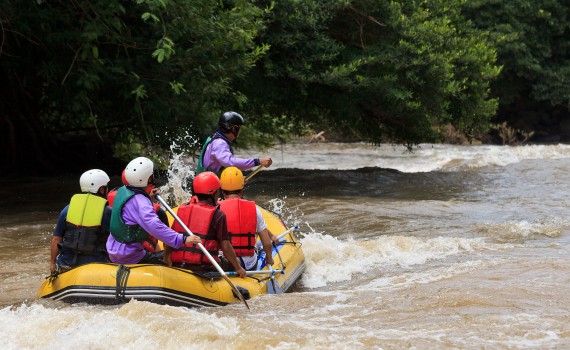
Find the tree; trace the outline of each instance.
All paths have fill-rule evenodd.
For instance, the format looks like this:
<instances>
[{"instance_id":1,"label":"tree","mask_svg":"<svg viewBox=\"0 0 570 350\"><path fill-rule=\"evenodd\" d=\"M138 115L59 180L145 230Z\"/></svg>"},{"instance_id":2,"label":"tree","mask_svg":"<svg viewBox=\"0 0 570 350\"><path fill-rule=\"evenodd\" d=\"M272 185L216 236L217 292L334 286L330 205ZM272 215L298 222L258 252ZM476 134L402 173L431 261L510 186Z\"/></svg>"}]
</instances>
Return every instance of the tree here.
<instances>
[{"instance_id":1,"label":"tree","mask_svg":"<svg viewBox=\"0 0 570 350\"><path fill-rule=\"evenodd\" d=\"M195 135L210 127L226 100L243 100L243 96L229 86L232 79L245 74L265 48L256 46L254 39L263 25L259 20L261 9L245 1L223 2L212 0L140 0L119 2L114 0L90 0L19 1L5 0L0 5L0 20L2 35L0 50L0 78L3 82L0 102L2 153L1 161L11 169L30 172L56 170L60 166L73 167L72 159L80 159L94 151L84 149L81 155L62 141L71 137L91 145L95 142L123 150L138 144L159 145L165 130L191 129ZM130 151L144 152L139 146ZM95 158L103 158L104 154L95 154Z\"/></svg>"},{"instance_id":2,"label":"tree","mask_svg":"<svg viewBox=\"0 0 570 350\"><path fill-rule=\"evenodd\" d=\"M466 2L464 13L477 27L490 32L490 38L497 47L498 61L504 68L493 85L492 94L500 100L498 115L499 121L506 121L514 128L529 131L536 130L538 135L550 135L562 132L570 135L569 109L570 97L570 23L569 19L570 5L566 1L550 0L542 1L520 0L510 1L478 0Z\"/></svg>"},{"instance_id":3,"label":"tree","mask_svg":"<svg viewBox=\"0 0 570 350\"><path fill-rule=\"evenodd\" d=\"M499 72L493 47L487 39L487 33L476 29L461 14L463 1L375 1L371 0L337 1L284 1L277 2L267 17L267 29L259 40L270 45L270 49L244 83L247 87L253 113L260 116L285 114L298 121L378 142L385 140L410 144L438 140L440 127L449 123L470 137L487 130L490 118L495 114L497 101L489 97L489 86Z\"/></svg>"},{"instance_id":4,"label":"tree","mask_svg":"<svg viewBox=\"0 0 570 350\"><path fill-rule=\"evenodd\" d=\"M496 100L489 97L489 85L500 71L495 62L495 52L484 31L477 29L461 15L465 0L395 1L349 0L284 0L275 2L236 0L45 0L27 1L5 0L0 3L0 78L4 83L0 89L0 122L1 162L15 172L41 173L101 166L101 161L112 154L122 160L168 146L175 133L187 132L199 138L210 132L220 112L234 108L246 116L257 143L311 126L375 142L390 141L409 145L440 139L440 127L451 124L470 137L485 131L496 107Z\"/></svg>"}]
</instances>

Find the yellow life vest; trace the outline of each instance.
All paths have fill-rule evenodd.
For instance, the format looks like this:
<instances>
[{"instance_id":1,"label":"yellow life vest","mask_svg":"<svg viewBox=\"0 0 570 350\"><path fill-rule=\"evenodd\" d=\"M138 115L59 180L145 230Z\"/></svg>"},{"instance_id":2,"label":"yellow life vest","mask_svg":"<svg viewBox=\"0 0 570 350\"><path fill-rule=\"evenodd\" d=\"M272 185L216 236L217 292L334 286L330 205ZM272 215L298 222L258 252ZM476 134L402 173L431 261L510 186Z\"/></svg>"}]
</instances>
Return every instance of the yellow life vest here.
<instances>
[{"instance_id":1,"label":"yellow life vest","mask_svg":"<svg viewBox=\"0 0 570 350\"><path fill-rule=\"evenodd\" d=\"M73 196L70 202L67 215L67 222L77 226L83 226L87 227L100 226L107 200L101 197L87 193L83 193L81 194L77 194Z\"/></svg>"},{"instance_id":2,"label":"yellow life vest","mask_svg":"<svg viewBox=\"0 0 570 350\"><path fill-rule=\"evenodd\" d=\"M60 247L63 250L70 250L76 253L91 254L99 252L106 252L105 244L108 236L108 232L104 232L101 224L107 201L103 198L89 193L75 194L71 200L68 209L65 227L65 232Z\"/></svg>"}]
</instances>

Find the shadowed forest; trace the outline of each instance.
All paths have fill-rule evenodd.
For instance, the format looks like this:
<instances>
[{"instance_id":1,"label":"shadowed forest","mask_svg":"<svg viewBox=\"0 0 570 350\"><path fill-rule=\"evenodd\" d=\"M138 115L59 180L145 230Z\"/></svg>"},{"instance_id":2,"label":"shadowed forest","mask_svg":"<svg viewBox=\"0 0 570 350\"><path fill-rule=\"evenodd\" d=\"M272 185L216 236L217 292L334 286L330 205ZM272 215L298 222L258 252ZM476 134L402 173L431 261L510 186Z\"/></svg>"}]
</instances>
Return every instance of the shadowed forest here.
<instances>
[{"instance_id":1,"label":"shadowed forest","mask_svg":"<svg viewBox=\"0 0 570 350\"><path fill-rule=\"evenodd\" d=\"M222 111L234 110L245 116L247 124L239 144L261 146L323 131L342 140L403 144L409 147L425 142L521 144L528 142L566 142L570 140L570 20L570 4L562 0L535 1L453 0L399 1L353 0L260 1L176 0L3 0L0 4L0 151L4 176L49 175L82 171L88 168L119 169L125 161L140 154L158 159L176 137L188 135L200 141L215 130L218 117Z\"/></svg>"}]
</instances>

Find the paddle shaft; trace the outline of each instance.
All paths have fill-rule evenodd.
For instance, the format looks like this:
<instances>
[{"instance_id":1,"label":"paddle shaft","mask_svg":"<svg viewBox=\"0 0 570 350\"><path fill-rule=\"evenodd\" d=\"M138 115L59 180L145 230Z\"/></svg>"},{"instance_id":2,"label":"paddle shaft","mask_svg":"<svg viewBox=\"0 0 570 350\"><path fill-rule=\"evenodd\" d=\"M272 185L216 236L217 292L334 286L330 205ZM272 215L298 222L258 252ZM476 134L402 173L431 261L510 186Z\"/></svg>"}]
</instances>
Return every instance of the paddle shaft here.
<instances>
[{"instance_id":1,"label":"paddle shaft","mask_svg":"<svg viewBox=\"0 0 570 350\"><path fill-rule=\"evenodd\" d=\"M234 292L245 305L249 310L249 307L247 303L240 292L233 284L227 275L219 265L216 261L201 243L197 243L198 246L204 255L206 255L209 260L216 269L220 274L227 282L231 287ZM156 197L157 199L168 211L178 223L190 236L194 235L181 219L180 219L168 205L161 196L157 194Z\"/></svg>"},{"instance_id":2,"label":"paddle shaft","mask_svg":"<svg viewBox=\"0 0 570 350\"><path fill-rule=\"evenodd\" d=\"M298 229L299 228L298 226L294 226L294 227L288 229L279 235L277 237L278 241L279 240L294 230ZM262 242L261 241L257 241L259 242L256 242L256 246L260 247L262 246Z\"/></svg>"},{"instance_id":3,"label":"paddle shaft","mask_svg":"<svg viewBox=\"0 0 570 350\"><path fill-rule=\"evenodd\" d=\"M274 269L276 270L271 269L273 270L265 270L253 271L255 270L250 271L246 271L246 275L249 276L261 274L272 274L270 275L279 274L285 274L284 270L280 269ZM225 273L230 276L239 276L238 272L230 271Z\"/></svg>"},{"instance_id":4,"label":"paddle shaft","mask_svg":"<svg viewBox=\"0 0 570 350\"><path fill-rule=\"evenodd\" d=\"M249 180L256 174L264 168L264 166L260 165L261 166L257 166L259 167L255 169L257 170L255 170L244 179L244 182L248 183L246 182Z\"/></svg>"}]
</instances>

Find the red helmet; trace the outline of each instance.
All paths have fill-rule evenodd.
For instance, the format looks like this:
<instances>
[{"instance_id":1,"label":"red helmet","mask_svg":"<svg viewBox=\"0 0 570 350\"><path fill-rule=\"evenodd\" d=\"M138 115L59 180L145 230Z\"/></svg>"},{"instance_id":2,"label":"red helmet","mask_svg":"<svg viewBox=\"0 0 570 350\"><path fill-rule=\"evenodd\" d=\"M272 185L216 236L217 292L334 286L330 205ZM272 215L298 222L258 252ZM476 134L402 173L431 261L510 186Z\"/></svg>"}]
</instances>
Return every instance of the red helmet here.
<instances>
[{"instance_id":1,"label":"red helmet","mask_svg":"<svg viewBox=\"0 0 570 350\"><path fill-rule=\"evenodd\" d=\"M121 177L123 185L128 186L129 184L126 178L125 174L125 170L123 170Z\"/></svg>"},{"instance_id":2,"label":"red helmet","mask_svg":"<svg viewBox=\"0 0 570 350\"><path fill-rule=\"evenodd\" d=\"M118 189L114 189L110 191L109 191L107 196L107 200L109 204L109 206L113 206L116 195L118 191L116 190Z\"/></svg>"},{"instance_id":3,"label":"red helmet","mask_svg":"<svg viewBox=\"0 0 570 350\"><path fill-rule=\"evenodd\" d=\"M205 171L207 172L202 172L197 175L194 179L193 184L193 194L201 194L212 195L222 186L219 179L213 172Z\"/></svg>"}]
</instances>

